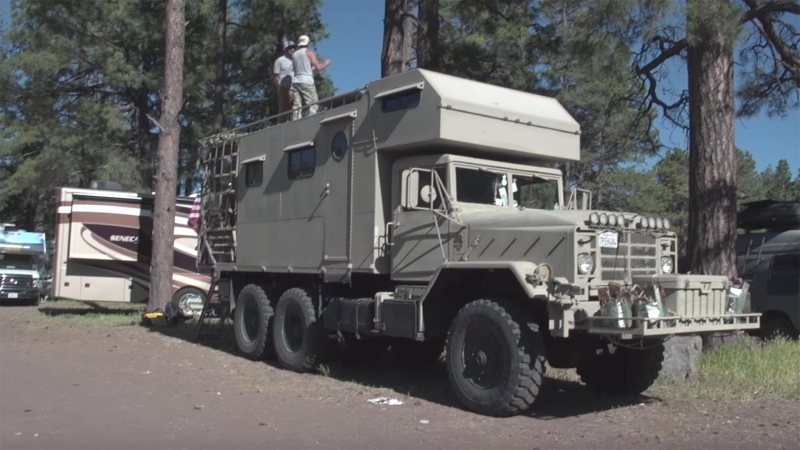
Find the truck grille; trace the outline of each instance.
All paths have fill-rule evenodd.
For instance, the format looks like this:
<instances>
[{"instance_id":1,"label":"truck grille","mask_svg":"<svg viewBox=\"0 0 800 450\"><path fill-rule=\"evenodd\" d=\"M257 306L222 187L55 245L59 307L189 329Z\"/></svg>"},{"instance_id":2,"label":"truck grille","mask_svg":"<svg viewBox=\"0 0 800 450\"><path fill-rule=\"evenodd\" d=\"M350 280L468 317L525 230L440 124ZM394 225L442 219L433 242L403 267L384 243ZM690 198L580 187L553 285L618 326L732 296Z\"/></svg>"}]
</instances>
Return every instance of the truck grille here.
<instances>
[{"instance_id":1,"label":"truck grille","mask_svg":"<svg viewBox=\"0 0 800 450\"><path fill-rule=\"evenodd\" d=\"M652 274L657 273L658 268L657 253L657 238L651 234L630 230L624 230L619 234L618 248L600 248L600 265L602 280L607 281L625 281L627 271L630 270L630 276Z\"/></svg>"},{"instance_id":2,"label":"truck grille","mask_svg":"<svg viewBox=\"0 0 800 450\"><path fill-rule=\"evenodd\" d=\"M33 288L33 280L32 276L28 275L10 275L2 274L0 277L0 286L4 287L13 288Z\"/></svg>"}]
</instances>

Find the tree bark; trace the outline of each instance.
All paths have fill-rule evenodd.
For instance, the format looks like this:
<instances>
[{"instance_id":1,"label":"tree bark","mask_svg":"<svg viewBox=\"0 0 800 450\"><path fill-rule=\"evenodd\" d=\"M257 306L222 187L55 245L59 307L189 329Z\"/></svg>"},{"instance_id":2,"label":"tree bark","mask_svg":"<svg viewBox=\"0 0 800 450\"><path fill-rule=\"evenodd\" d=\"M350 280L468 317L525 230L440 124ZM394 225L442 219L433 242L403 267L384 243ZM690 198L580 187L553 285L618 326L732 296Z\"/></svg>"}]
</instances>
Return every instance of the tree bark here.
<instances>
[{"instance_id":1,"label":"tree bark","mask_svg":"<svg viewBox=\"0 0 800 450\"><path fill-rule=\"evenodd\" d=\"M382 55L382 77L398 74L409 70L411 66L411 61L414 56L416 48L417 23L415 14L419 0L386 0L384 26L384 43Z\"/></svg>"},{"instance_id":2,"label":"tree bark","mask_svg":"<svg viewBox=\"0 0 800 450\"><path fill-rule=\"evenodd\" d=\"M218 132L223 128L224 122L224 101L225 79L225 63L226 41L226 28L228 0L218 0L217 7L216 51L216 73L214 82L213 103L213 131Z\"/></svg>"},{"instance_id":3,"label":"tree bark","mask_svg":"<svg viewBox=\"0 0 800 450\"><path fill-rule=\"evenodd\" d=\"M163 310L172 297L172 279L174 252L174 227L177 183L177 166L180 136L180 126L178 118L182 103L184 51L185 41L185 0L167 0L166 25L166 43L165 72L161 114L159 121L160 128L153 217L153 243L152 247L150 296L148 306L149 311Z\"/></svg>"},{"instance_id":4,"label":"tree bark","mask_svg":"<svg viewBox=\"0 0 800 450\"><path fill-rule=\"evenodd\" d=\"M694 273L736 276L736 263L735 248L737 193L736 179L738 159L735 147L735 113L733 71L733 49L723 36L709 27L709 37L688 46L689 111L690 126L689 139L690 161L690 178L689 237L688 241L690 270Z\"/></svg>"},{"instance_id":5,"label":"tree bark","mask_svg":"<svg viewBox=\"0 0 800 450\"><path fill-rule=\"evenodd\" d=\"M440 62L439 47L439 0L419 0L419 28L417 32L417 67L434 70L438 70Z\"/></svg>"}]
</instances>

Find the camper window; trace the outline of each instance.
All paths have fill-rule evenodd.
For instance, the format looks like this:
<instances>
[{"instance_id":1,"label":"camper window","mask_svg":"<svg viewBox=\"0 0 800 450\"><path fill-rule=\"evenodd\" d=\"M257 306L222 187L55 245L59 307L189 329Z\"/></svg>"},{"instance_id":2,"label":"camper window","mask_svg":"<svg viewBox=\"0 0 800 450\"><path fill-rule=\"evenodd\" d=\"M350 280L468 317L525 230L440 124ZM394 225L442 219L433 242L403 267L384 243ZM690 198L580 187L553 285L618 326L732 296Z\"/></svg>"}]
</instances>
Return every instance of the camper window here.
<instances>
[{"instance_id":1,"label":"camper window","mask_svg":"<svg viewBox=\"0 0 800 450\"><path fill-rule=\"evenodd\" d=\"M263 161L257 160L259 161L252 161L245 164L245 183L246 187L252 187L261 186L263 179Z\"/></svg>"},{"instance_id":2,"label":"camper window","mask_svg":"<svg viewBox=\"0 0 800 450\"><path fill-rule=\"evenodd\" d=\"M382 112L389 112L404 109L408 109L416 107L419 104L421 96L421 91L417 89L414 89L409 91L405 91L382 99Z\"/></svg>"},{"instance_id":3,"label":"camper window","mask_svg":"<svg viewBox=\"0 0 800 450\"><path fill-rule=\"evenodd\" d=\"M288 175L289 179L298 179L311 177L314 173L316 162L316 156L315 147L312 146L288 152Z\"/></svg>"},{"instance_id":4,"label":"camper window","mask_svg":"<svg viewBox=\"0 0 800 450\"><path fill-rule=\"evenodd\" d=\"M349 146L347 135L342 131L338 131L334 136L332 140L331 147L331 153L335 160L341 160L344 156Z\"/></svg>"},{"instance_id":5,"label":"camper window","mask_svg":"<svg viewBox=\"0 0 800 450\"><path fill-rule=\"evenodd\" d=\"M800 273L800 254L788 254L784 255L777 255L773 258L767 286L768 295L797 295L800 288L800 282L798 279L798 273Z\"/></svg>"}]
</instances>

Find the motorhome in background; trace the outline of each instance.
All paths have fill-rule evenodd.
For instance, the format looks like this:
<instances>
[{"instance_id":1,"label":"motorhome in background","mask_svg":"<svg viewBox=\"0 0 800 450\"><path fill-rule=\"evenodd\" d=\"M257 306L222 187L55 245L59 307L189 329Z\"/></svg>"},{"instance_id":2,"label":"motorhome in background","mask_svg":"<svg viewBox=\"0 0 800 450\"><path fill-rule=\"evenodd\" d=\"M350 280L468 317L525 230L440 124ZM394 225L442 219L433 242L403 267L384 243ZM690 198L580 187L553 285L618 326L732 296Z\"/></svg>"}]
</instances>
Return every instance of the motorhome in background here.
<instances>
[{"instance_id":1,"label":"motorhome in background","mask_svg":"<svg viewBox=\"0 0 800 450\"><path fill-rule=\"evenodd\" d=\"M127 192L70 188L59 188L56 226L53 297L86 301L145 302L149 295L152 229L153 196ZM186 224L192 203L191 198L179 198L176 205L173 279L172 283L173 301L184 308L188 305L196 305L200 309L210 284L210 277L198 271L196 263L197 233Z\"/></svg>"},{"instance_id":2,"label":"motorhome in background","mask_svg":"<svg viewBox=\"0 0 800 450\"><path fill-rule=\"evenodd\" d=\"M28 301L37 305L43 294L43 275L46 269L47 255L46 237L44 233L19 230L12 224L4 223L0 229L0 301Z\"/></svg>"}]
</instances>

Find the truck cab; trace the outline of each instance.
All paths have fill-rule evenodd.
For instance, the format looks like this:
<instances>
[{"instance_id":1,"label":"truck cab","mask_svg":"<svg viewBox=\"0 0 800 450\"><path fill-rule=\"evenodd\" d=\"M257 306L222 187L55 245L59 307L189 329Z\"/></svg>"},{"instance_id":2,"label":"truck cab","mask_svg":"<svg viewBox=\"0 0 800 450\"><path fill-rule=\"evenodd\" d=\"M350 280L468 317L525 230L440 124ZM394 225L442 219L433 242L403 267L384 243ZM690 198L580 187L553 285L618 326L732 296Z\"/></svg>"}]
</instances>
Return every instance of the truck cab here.
<instances>
[{"instance_id":1,"label":"truck cab","mask_svg":"<svg viewBox=\"0 0 800 450\"><path fill-rule=\"evenodd\" d=\"M45 295L42 275L45 269L46 257L45 237L43 233L28 232L4 226L0 236L0 301L13 302L28 302L37 305L44 294Z\"/></svg>"}]
</instances>

